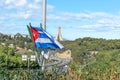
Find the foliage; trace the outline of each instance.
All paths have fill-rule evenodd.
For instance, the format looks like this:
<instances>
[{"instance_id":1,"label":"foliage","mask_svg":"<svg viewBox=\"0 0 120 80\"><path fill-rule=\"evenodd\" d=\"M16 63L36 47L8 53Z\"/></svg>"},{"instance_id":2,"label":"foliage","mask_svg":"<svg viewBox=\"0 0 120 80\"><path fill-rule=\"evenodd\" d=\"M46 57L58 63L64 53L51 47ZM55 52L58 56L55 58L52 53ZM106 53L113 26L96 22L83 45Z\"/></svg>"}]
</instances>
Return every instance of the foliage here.
<instances>
[{"instance_id":1,"label":"foliage","mask_svg":"<svg viewBox=\"0 0 120 80\"><path fill-rule=\"evenodd\" d=\"M83 70L84 74L83 72L82 77L83 79L87 79L90 80L88 79L97 80L95 79L100 80L113 80L114 77L116 79L114 80L119 80L120 78L120 67L119 69L120 63L120 52L119 54L120 50L114 50L112 51L103 51L97 54L95 60L90 61L84 68Z\"/></svg>"},{"instance_id":2,"label":"foliage","mask_svg":"<svg viewBox=\"0 0 120 80\"><path fill-rule=\"evenodd\" d=\"M98 51L99 52L105 50L111 50L120 49L120 40L119 39L109 40L111 39L108 40L100 38L101 39L87 37L85 38L80 38L73 41L64 41L62 42L66 49L70 49L72 52L72 56L75 62L76 61L82 63L82 62L84 58L89 58L87 57L90 53L90 51Z\"/></svg>"},{"instance_id":3,"label":"foliage","mask_svg":"<svg viewBox=\"0 0 120 80\"><path fill-rule=\"evenodd\" d=\"M22 60L21 56L23 56L17 53L15 53L15 51L13 49L6 46L0 46L0 67L14 68L21 68L22 66L22 68L26 67L27 69L27 61L22 61ZM34 64L31 60L30 63L31 68L37 67L38 66L37 61L34 62Z\"/></svg>"},{"instance_id":4,"label":"foliage","mask_svg":"<svg viewBox=\"0 0 120 80\"><path fill-rule=\"evenodd\" d=\"M18 80L19 77L19 80L33 80L32 76L33 78L34 76L34 80L38 80L42 78L42 79L44 78L46 80L120 80L120 67L119 69L120 63L120 39L108 40L100 38L101 39L87 37L85 38L80 38L73 41L64 41L60 42L65 46L66 49L70 49L72 52L72 56L73 60L69 66L67 73L64 73L58 74L54 68L51 72L46 71L43 73L42 73L39 71L34 71L38 69L38 65L37 62L30 62L30 73L27 69L27 61L24 61L24 63L21 59L21 55L24 53L17 53L17 47L19 47L27 50L30 49L32 50L33 48L33 44L31 40L27 37L20 36L22 35L17 33L13 39L11 36L0 34L0 79L7 80ZM91 51L98 51L98 53L94 55L91 54ZM9 45L12 44L15 46L12 48L10 48ZM53 75L53 72L55 72L56 76ZM5 43L5 45L2 44ZM41 75L43 76L38 76ZM29 54L28 55L29 57ZM18 70L19 69L21 70Z\"/></svg>"}]
</instances>

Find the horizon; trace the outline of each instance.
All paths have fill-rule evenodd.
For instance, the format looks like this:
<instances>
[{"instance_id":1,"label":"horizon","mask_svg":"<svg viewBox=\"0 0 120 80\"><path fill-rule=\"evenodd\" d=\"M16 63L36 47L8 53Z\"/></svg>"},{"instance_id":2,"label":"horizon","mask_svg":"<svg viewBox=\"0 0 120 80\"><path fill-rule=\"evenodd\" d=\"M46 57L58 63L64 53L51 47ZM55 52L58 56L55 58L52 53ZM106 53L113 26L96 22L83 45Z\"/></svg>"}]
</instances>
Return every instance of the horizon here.
<instances>
[{"instance_id":1,"label":"horizon","mask_svg":"<svg viewBox=\"0 0 120 80\"><path fill-rule=\"evenodd\" d=\"M53 1L47 0L47 15L46 28L47 32L54 36L58 35L57 34L58 27L62 27L61 28L62 37L68 40L74 40L79 38L90 37L96 38L115 39L120 39L120 35L119 37L120 31L120 4L119 6L120 1L118 0L111 1L105 0L96 0L92 1L86 0L82 1L78 0L61 0ZM24 34L29 34L27 29L26 25L30 23L34 26L40 26L40 24L42 21L42 0L18 0L20 1L12 0L1 0L0 7L0 13L1 11L0 18L0 25L1 25L0 29L0 33L13 34L19 33Z\"/></svg>"},{"instance_id":2,"label":"horizon","mask_svg":"<svg viewBox=\"0 0 120 80\"><path fill-rule=\"evenodd\" d=\"M78 39L90 38L99 39L112 40L120 40L120 39L111 39L101 38L93 37L89 37L85 36L87 37L80 37L73 40L68 40L70 39L63 38L63 41L68 41L66 40L70 41L74 41ZM10 36L8 35L14 35L19 34L23 36L24 35L31 37L29 36L31 35L27 34L15 33L15 34L3 33L0 32L0 34L6 35ZM55 37L57 36L52 36Z\"/></svg>"}]
</instances>

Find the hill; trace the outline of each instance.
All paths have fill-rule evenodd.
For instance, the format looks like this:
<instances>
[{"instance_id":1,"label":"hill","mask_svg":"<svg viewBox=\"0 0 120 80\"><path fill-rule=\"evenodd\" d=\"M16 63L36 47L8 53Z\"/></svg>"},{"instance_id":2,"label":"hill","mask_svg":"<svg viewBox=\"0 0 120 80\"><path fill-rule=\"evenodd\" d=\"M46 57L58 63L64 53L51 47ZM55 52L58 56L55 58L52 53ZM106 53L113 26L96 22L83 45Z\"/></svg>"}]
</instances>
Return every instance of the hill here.
<instances>
[{"instance_id":1,"label":"hill","mask_svg":"<svg viewBox=\"0 0 120 80\"><path fill-rule=\"evenodd\" d=\"M120 63L120 39L116 39L110 40L99 38L93 38L88 37L84 38L80 38L73 41L69 41L69 40L60 42L65 46L65 49L67 49L71 50L72 57L73 61L72 61L68 70L68 74L66 75L59 75L59 77L63 77L64 78L60 80L63 80L67 78L69 80L69 79L76 80L119 80L120 78L120 67L119 69ZM29 52L30 49L32 51L33 47L33 46L32 42L28 36L24 37L20 34L16 34L18 35L14 37L12 37L9 35L0 34L0 68L7 68L5 67L13 68L17 67L20 68L22 67L27 68L26 63L27 65L27 62L23 63L21 60L21 54L34 54L32 53L34 52ZM35 63L31 62L31 68L32 66L34 68L39 66ZM44 75L46 75L47 79L51 77L52 78L54 78L52 77L48 73ZM23 51L19 51L19 49L21 50ZM0 70L3 71L3 70L4 69ZM17 75L21 76L18 74L17 74ZM7 55L8 57L5 56Z\"/></svg>"},{"instance_id":2,"label":"hill","mask_svg":"<svg viewBox=\"0 0 120 80\"><path fill-rule=\"evenodd\" d=\"M113 50L120 49L120 39L116 39L110 40L99 38L101 39L95 38L85 37L87 38L80 38L73 41L66 41L62 42L66 49L70 49L72 52L72 57L73 57L75 61L80 61L81 59L82 58L86 56L86 55L90 55L92 51L93 52L98 51L96 52L107 50Z\"/></svg>"}]
</instances>

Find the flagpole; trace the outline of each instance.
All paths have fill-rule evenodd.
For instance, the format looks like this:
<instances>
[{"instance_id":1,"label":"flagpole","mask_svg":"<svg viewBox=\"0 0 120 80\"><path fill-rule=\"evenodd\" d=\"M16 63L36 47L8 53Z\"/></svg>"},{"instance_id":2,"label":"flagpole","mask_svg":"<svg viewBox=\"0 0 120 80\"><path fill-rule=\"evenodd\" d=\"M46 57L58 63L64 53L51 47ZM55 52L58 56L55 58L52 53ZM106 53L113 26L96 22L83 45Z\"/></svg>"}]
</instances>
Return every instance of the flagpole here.
<instances>
[{"instance_id":1,"label":"flagpole","mask_svg":"<svg viewBox=\"0 0 120 80\"><path fill-rule=\"evenodd\" d=\"M42 27L45 31L46 29L46 0L42 0ZM43 54L41 54L42 58L41 65L41 70L44 71L45 65L45 60L44 55L46 51L45 50L41 50L43 51Z\"/></svg>"},{"instance_id":2,"label":"flagpole","mask_svg":"<svg viewBox=\"0 0 120 80\"><path fill-rule=\"evenodd\" d=\"M47 30L46 29L46 0L42 0L42 25L43 29Z\"/></svg>"}]
</instances>

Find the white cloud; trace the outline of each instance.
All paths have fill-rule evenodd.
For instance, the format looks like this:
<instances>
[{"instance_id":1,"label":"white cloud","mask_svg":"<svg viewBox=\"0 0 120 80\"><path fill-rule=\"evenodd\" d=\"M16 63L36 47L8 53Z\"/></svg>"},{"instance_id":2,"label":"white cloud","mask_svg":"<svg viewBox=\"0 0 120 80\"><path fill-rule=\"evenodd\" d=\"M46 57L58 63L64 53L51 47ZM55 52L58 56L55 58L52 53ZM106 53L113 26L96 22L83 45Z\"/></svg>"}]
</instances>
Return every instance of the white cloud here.
<instances>
[{"instance_id":1,"label":"white cloud","mask_svg":"<svg viewBox=\"0 0 120 80\"><path fill-rule=\"evenodd\" d=\"M87 13L74 13L65 12L61 13L62 15L67 17L67 16L72 18L78 20L85 18L91 18L91 16Z\"/></svg>"},{"instance_id":2,"label":"white cloud","mask_svg":"<svg viewBox=\"0 0 120 80\"><path fill-rule=\"evenodd\" d=\"M27 5L29 9L40 9L41 7L36 4L29 4Z\"/></svg>"},{"instance_id":3,"label":"white cloud","mask_svg":"<svg viewBox=\"0 0 120 80\"><path fill-rule=\"evenodd\" d=\"M24 19L29 19L32 14L29 12L20 12L18 13L9 15L9 18L16 20L20 20L21 19L26 20Z\"/></svg>"},{"instance_id":4,"label":"white cloud","mask_svg":"<svg viewBox=\"0 0 120 80\"><path fill-rule=\"evenodd\" d=\"M120 16L119 12L118 14L113 14L102 12L89 12L85 13L87 12L79 13L75 13L63 12L65 13L54 14L50 14L47 16L49 20L54 20L54 21L58 20L56 21L70 22L70 25L73 21L75 22L73 23L77 23L72 26L76 26L73 28L81 29L85 31L120 31Z\"/></svg>"},{"instance_id":5,"label":"white cloud","mask_svg":"<svg viewBox=\"0 0 120 80\"><path fill-rule=\"evenodd\" d=\"M8 19L6 20L11 19L17 20L22 19L30 19L30 17L34 17L34 19L39 17L40 14L41 16L41 4L39 2L42 0L34 0L36 1L32 0L34 2L28 2L31 0L17 0L19 1L15 0L2 0L2 3L5 5L0 5L0 8L2 12L1 13L3 14L0 14L0 19Z\"/></svg>"},{"instance_id":6,"label":"white cloud","mask_svg":"<svg viewBox=\"0 0 120 80\"><path fill-rule=\"evenodd\" d=\"M24 6L27 2L26 0L5 0L5 4L7 5L11 5L20 7Z\"/></svg>"},{"instance_id":7,"label":"white cloud","mask_svg":"<svg viewBox=\"0 0 120 80\"><path fill-rule=\"evenodd\" d=\"M41 18L42 12L42 2L41 4L42 0L1 0L0 7L1 10L2 8L1 12L2 10L2 15L0 14L1 19L3 19L3 18L8 20L9 19L11 18L15 20L24 19L34 19L34 20L38 18ZM54 6L50 5L47 5L47 13L53 10L54 10ZM5 5L2 5L3 4Z\"/></svg>"},{"instance_id":8,"label":"white cloud","mask_svg":"<svg viewBox=\"0 0 120 80\"><path fill-rule=\"evenodd\" d=\"M71 21L85 21L89 20L93 18L90 14L86 13L73 13L65 12L61 12L63 13L54 14L50 14L48 15L48 19L57 20Z\"/></svg>"},{"instance_id":9,"label":"white cloud","mask_svg":"<svg viewBox=\"0 0 120 80\"><path fill-rule=\"evenodd\" d=\"M13 0L5 0L6 5L7 4L9 4L15 1Z\"/></svg>"},{"instance_id":10,"label":"white cloud","mask_svg":"<svg viewBox=\"0 0 120 80\"><path fill-rule=\"evenodd\" d=\"M60 15L49 14L48 13L47 18L50 22L51 20L54 21L58 20L59 22L59 20L62 21L67 21L69 19Z\"/></svg>"},{"instance_id":11,"label":"white cloud","mask_svg":"<svg viewBox=\"0 0 120 80\"><path fill-rule=\"evenodd\" d=\"M25 6L27 2L26 0L21 0L17 1L16 7L17 6Z\"/></svg>"},{"instance_id":12,"label":"white cloud","mask_svg":"<svg viewBox=\"0 0 120 80\"><path fill-rule=\"evenodd\" d=\"M36 4L37 3L42 2L42 0L34 0Z\"/></svg>"}]
</instances>

